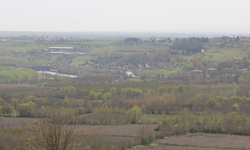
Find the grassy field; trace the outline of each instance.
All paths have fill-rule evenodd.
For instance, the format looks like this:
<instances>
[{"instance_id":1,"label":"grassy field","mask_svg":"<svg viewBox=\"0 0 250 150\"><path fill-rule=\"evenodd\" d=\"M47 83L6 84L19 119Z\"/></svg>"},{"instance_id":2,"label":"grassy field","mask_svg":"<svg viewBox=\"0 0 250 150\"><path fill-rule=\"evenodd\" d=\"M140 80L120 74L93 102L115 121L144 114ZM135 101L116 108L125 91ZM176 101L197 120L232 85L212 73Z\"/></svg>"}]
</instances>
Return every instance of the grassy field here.
<instances>
[{"instance_id":1,"label":"grassy field","mask_svg":"<svg viewBox=\"0 0 250 150\"><path fill-rule=\"evenodd\" d=\"M0 71L8 71L16 69L14 67L0 66Z\"/></svg>"},{"instance_id":2,"label":"grassy field","mask_svg":"<svg viewBox=\"0 0 250 150\"><path fill-rule=\"evenodd\" d=\"M182 71L181 68L175 68L177 69L173 70L159 69L147 70L137 71L137 73L142 74L146 74L150 77L156 77L157 74L163 74L167 75L177 73L178 71Z\"/></svg>"},{"instance_id":3,"label":"grassy field","mask_svg":"<svg viewBox=\"0 0 250 150\"><path fill-rule=\"evenodd\" d=\"M116 44L108 45L101 47L91 47L92 50L91 50L90 54L99 53L106 53L116 52L120 50L127 51L129 52L122 52L120 53L126 54L130 54L132 53L128 51L134 50L132 51L150 51L165 50L169 50L169 48L168 44L161 44L143 43L139 43L133 44L124 43L120 44Z\"/></svg>"},{"instance_id":4,"label":"grassy field","mask_svg":"<svg viewBox=\"0 0 250 150\"><path fill-rule=\"evenodd\" d=\"M73 61L70 65L78 66L80 64L84 64L85 62L90 60L91 59L93 58L89 56L80 56L82 57L77 57L72 60Z\"/></svg>"},{"instance_id":5,"label":"grassy field","mask_svg":"<svg viewBox=\"0 0 250 150\"><path fill-rule=\"evenodd\" d=\"M191 59L195 57L198 58L200 58L207 61L220 62L228 60L232 60L235 58L245 58L249 56L250 52L250 48L248 48L247 43L245 43L238 45L229 44L221 46L220 44L210 44L212 43L205 45L205 54L198 53L191 55L183 55L184 59Z\"/></svg>"},{"instance_id":6,"label":"grassy field","mask_svg":"<svg viewBox=\"0 0 250 150\"><path fill-rule=\"evenodd\" d=\"M28 50L35 49L41 49L48 48L44 45L42 45L35 43L37 42L31 41L9 41L5 42L0 42L0 51L5 52L12 51L16 52L20 52L24 53L28 51Z\"/></svg>"},{"instance_id":7,"label":"grassy field","mask_svg":"<svg viewBox=\"0 0 250 150\"><path fill-rule=\"evenodd\" d=\"M0 81L1 83L10 82L10 81L15 80L22 81L24 77L30 78L31 77L37 76L37 74L34 70L26 68L17 68L17 69L6 71L1 71L0 74Z\"/></svg>"}]
</instances>

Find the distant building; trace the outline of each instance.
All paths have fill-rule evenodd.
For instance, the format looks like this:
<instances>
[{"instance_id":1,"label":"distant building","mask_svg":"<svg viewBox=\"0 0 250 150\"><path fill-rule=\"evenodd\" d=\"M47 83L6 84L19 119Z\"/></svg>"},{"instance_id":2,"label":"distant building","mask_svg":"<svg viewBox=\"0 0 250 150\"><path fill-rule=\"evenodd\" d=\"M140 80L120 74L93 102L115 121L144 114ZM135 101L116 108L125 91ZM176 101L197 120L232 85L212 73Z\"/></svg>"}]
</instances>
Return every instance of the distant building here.
<instances>
[{"instance_id":1,"label":"distant building","mask_svg":"<svg viewBox=\"0 0 250 150\"><path fill-rule=\"evenodd\" d=\"M64 52L50 52L50 54L64 54Z\"/></svg>"},{"instance_id":2,"label":"distant building","mask_svg":"<svg viewBox=\"0 0 250 150\"><path fill-rule=\"evenodd\" d=\"M200 73L202 73L202 70L193 70L193 72Z\"/></svg>"},{"instance_id":3,"label":"distant building","mask_svg":"<svg viewBox=\"0 0 250 150\"><path fill-rule=\"evenodd\" d=\"M129 77L138 78L140 77L135 76L132 72L128 71L126 71L126 73Z\"/></svg>"},{"instance_id":4,"label":"distant building","mask_svg":"<svg viewBox=\"0 0 250 150\"><path fill-rule=\"evenodd\" d=\"M52 72L58 72L58 70L52 69L49 70Z\"/></svg>"},{"instance_id":5,"label":"distant building","mask_svg":"<svg viewBox=\"0 0 250 150\"><path fill-rule=\"evenodd\" d=\"M216 68L210 68L207 70L212 71L216 71L218 69Z\"/></svg>"},{"instance_id":6,"label":"distant building","mask_svg":"<svg viewBox=\"0 0 250 150\"><path fill-rule=\"evenodd\" d=\"M214 71L217 71L217 68L209 68L208 70L209 74Z\"/></svg>"},{"instance_id":7,"label":"distant building","mask_svg":"<svg viewBox=\"0 0 250 150\"><path fill-rule=\"evenodd\" d=\"M243 60L245 58L234 58L234 60Z\"/></svg>"},{"instance_id":8,"label":"distant building","mask_svg":"<svg viewBox=\"0 0 250 150\"><path fill-rule=\"evenodd\" d=\"M248 68L244 68L246 69L239 69L244 72L244 71L248 71Z\"/></svg>"},{"instance_id":9,"label":"distant building","mask_svg":"<svg viewBox=\"0 0 250 150\"><path fill-rule=\"evenodd\" d=\"M49 52L49 54L56 54L69 55L84 55L84 53L78 52Z\"/></svg>"},{"instance_id":10,"label":"distant building","mask_svg":"<svg viewBox=\"0 0 250 150\"><path fill-rule=\"evenodd\" d=\"M135 76L132 72L128 71L126 71L126 74L130 77L134 77Z\"/></svg>"},{"instance_id":11,"label":"distant building","mask_svg":"<svg viewBox=\"0 0 250 150\"><path fill-rule=\"evenodd\" d=\"M73 50L75 48L73 47L49 47L49 50Z\"/></svg>"},{"instance_id":12,"label":"distant building","mask_svg":"<svg viewBox=\"0 0 250 150\"><path fill-rule=\"evenodd\" d=\"M154 69L151 67L146 63L146 65L145 63L146 69Z\"/></svg>"}]
</instances>

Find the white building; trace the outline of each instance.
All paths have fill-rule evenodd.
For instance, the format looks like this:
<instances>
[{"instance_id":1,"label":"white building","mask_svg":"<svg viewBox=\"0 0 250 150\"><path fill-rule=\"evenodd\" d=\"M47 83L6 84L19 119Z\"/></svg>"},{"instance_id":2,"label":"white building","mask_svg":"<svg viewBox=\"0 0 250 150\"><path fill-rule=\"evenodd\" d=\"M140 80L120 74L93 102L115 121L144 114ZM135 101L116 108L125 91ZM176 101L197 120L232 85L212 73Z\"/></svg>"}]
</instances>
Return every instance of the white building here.
<instances>
[{"instance_id":1,"label":"white building","mask_svg":"<svg viewBox=\"0 0 250 150\"><path fill-rule=\"evenodd\" d=\"M73 50L75 48L73 47L49 47L49 50Z\"/></svg>"}]
</instances>

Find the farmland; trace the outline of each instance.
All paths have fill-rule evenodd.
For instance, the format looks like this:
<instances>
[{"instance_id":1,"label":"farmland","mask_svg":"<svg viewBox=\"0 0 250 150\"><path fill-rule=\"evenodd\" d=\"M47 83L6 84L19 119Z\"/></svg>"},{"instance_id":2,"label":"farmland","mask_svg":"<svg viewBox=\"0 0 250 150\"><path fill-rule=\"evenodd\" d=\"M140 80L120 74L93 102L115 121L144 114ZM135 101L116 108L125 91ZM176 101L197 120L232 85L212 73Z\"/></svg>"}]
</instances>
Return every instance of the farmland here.
<instances>
[{"instance_id":1,"label":"farmland","mask_svg":"<svg viewBox=\"0 0 250 150\"><path fill-rule=\"evenodd\" d=\"M249 69L250 64L249 57L249 39L221 37L211 38L198 37L182 38L158 38L154 37L144 38L129 37L125 38L97 38L89 39L69 37L28 37L22 36L17 40L12 37L0 43L0 100L1 130L0 138L6 139L5 134L19 141L12 145L17 147L24 145L18 134L25 136L27 132L33 136L42 133L32 131L50 127L56 129L55 126L62 126L72 132L76 143L84 143L92 149L119 149L123 150L128 148L139 149L202 149L206 150L213 149L244 149L248 142L246 137L250 135L249 123L250 103L249 82L250 78ZM51 71L54 75L37 74L36 71ZM61 74L74 75L74 78L58 76L57 72ZM86 137L85 143L80 141ZM131 71L135 76L129 76Z\"/></svg>"},{"instance_id":2,"label":"farmland","mask_svg":"<svg viewBox=\"0 0 250 150\"><path fill-rule=\"evenodd\" d=\"M5 71L0 71L0 81L1 83L16 82L14 81L19 82L23 82L24 80L24 78L29 78L36 77L37 75L37 74L34 70L26 68L15 68L15 69L11 67L12 68L8 67L10 69L3 70ZM6 67L2 67L3 69Z\"/></svg>"},{"instance_id":3,"label":"farmland","mask_svg":"<svg viewBox=\"0 0 250 150\"><path fill-rule=\"evenodd\" d=\"M182 150L186 149L189 150L193 149L210 150L220 150L224 149L228 150L233 149L239 150L244 149L246 148L249 142L249 140L247 136L228 135L214 134L194 133L196 134L190 134L172 137L166 138L158 141L154 143L150 146L146 146L135 148L135 150L153 149L160 150L165 149Z\"/></svg>"},{"instance_id":4,"label":"farmland","mask_svg":"<svg viewBox=\"0 0 250 150\"><path fill-rule=\"evenodd\" d=\"M77 66L81 64L86 63L86 61L90 61L88 60L92 59L92 57L82 56L81 57L77 57L72 60L73 62L69 65L72 65Z\"/></svg>"},{"instance_id":5,"label":"farmland","mask_svg":"<svg viewBox=\"0 0 250 150\"><path fill-rule=\"evenodd\" d=\"M190 149L199 150L228 150L233 149L240 150L245 149L249 142L247 136L232 135L222 134L198 133L193 133L191 134L182 135L176 136L172 136L161 139L154 142L148 146L137 146L131 149L140 150L148 150L152 149L161 150L165 149L174 150L192 150ZM143 128L147 128L149 130L153 130L156 125L152 124L147 125L75 125L77 136L87 135L98 136L104 139L108 139L108 141L113 143L120 144L129 140L131 140L131 145L138 145L140 141L140 137L141 133L140 132ZM1 122L1 125L11 128L22 125L23 127L28 129L38 123L42 119L36 118L14 118L4 117ZM157 134L156 130L154 134Z\"/></svg>"}]
</instances>

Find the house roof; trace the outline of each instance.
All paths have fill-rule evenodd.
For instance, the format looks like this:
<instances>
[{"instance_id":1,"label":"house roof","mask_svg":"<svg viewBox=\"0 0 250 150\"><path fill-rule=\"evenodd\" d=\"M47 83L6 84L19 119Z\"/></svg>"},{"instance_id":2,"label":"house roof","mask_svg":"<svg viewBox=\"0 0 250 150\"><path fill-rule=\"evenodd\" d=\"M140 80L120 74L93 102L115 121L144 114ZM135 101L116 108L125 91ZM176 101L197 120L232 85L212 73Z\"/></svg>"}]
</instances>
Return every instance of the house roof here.
<instances>
[{"instance_id":1,"label":"house roof","mask_svg":"<svg viewBox=\"0 0 250 150\"><path fill-rule=\"evenodd\" d=\"M74 49L74 47L49 47L49 49Z\"/></svg>"}]
</instances>

